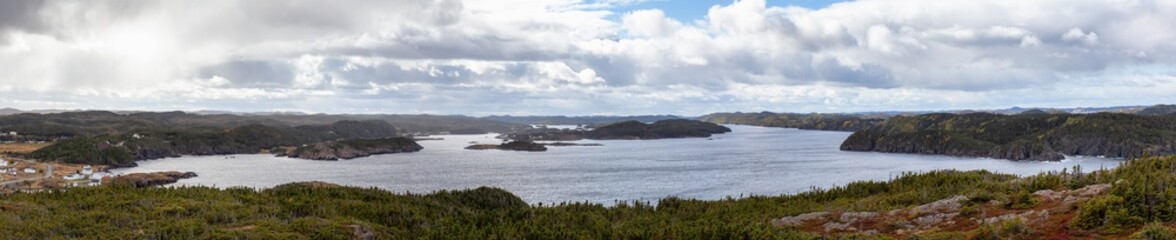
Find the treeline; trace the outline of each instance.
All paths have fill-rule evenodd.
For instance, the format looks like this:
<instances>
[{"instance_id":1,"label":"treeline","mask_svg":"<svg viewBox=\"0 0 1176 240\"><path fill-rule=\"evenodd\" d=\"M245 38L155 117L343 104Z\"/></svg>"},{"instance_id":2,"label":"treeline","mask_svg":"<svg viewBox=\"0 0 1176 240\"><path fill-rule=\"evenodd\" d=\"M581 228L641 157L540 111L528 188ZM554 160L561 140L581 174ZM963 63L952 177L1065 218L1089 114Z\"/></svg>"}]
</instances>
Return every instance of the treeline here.
<instances>
[{"instance_id":1,"label":"treeline","mask_svg":"<svg viewBox=\"0 0 1176 240\"><path fill-rule=\"evenodd\" d=\"M429 134L449 131L462 132L508 132L512 130L526 128L526 125L462 116L424 115L328 115L324 114L308 115L247 115L215 114L209 115L178 112L145 112L124 114L105 111L83 111L46 114L28 113L0 116L0 133L16 132L20 135L34 137L38 139L57 139L76 136L113 135L161 129L208 128L233 128L251 125L259 125L278 128L290 128L302 126L322 126L344 121L382 121L409 133L424 133Z\"/></svg>"},{"instance_id":2,"label":"treeline","mask_svg":"<svg viewBox=\"0 0 1176 240\"><path fill-rule=\"evenodd\" d=\"M264 149L287 146L296 146L337 139L363 139L395 137L400 135L400 131L386 122L377 120L368 121L341 121L330 125L287 127L277 127L254 124L225 129L209 127L175 128L140 128L132 133L72 137L28 154L31 158L48 161L55 160L69 163L102 164L114 167L125 167L136 166L135 161L187 155L209 155L258 153Z\"/></svg>"},{"instance_id":3,"label":"treeline","mask_svg":"<svg viewBox=\"0 0 1176 240\"><path fill-rule=\"evenodd\" d=\"M841 150L933 154L960 156L985 157L1016 160L1061 160L1066 155L1081 155L1132 158L1148 155L1163 155L1176 153L1176 115L1149 116L1116 113L1076 114L1050 114L1037 112L1017 115L1002 115L985 113L953 114L942 113L913 116L895 116L875 127L855 132L841 146Z\"/></svg>"},{"instance_id":4,"label":"treeline","mask_svg":"<svg viewBox=\"0 0 1176 240\"><path fill-rule=\"evenodd\" d=\"M323 183L294 183L268 189L191 187L148 188L114 185L47 192L0 195L0 232L6 233L0 238L25 239L74 238L108 239L131 238L162 239L295 239L308 238L331 239L363 238L388 239L416 238L437 239L749 239L891 239L886 235L819 236L771 225L771 219L818 211L884 211L908 208L959 195L967 196L965 208L991 201L1005 202L1009 208L1032 207L1034 203L1029 193L1039 190L1075 189L1092 184L1113 184L1110 192L1080 204L1079 214L1061 232L1073 237L1121 236L1139 230L1141 235L1172 233L1165 225L1176 221L1175 179L1169 173L1176 169L1176 157L1138 159L1112 171L1047 173L1023 178L983 171L936 171L925 173L905 173L889 181L867 181L787 196L751 196L737 199L709 200L666 198L654 204L646 202L618 202L613 206L585 203L572 203L529 205L509 192L491 188L421 194L397 194L373 188L342 187ZM993 239L984 226L979 229L930 229L907 237L926 239L947 236L951 239ZM1029 232L1014 236L1029 239L1055 233Z\"/></svg>"},{"instance_id":5,"label":"treeline","mask_svg":"<svg viewBox=\"0 0 1176 240\"><path fill-rule=\"evenodd\" d=\"M820 114L816 113L810 114L786 113L760 112L761 113L714 113L701 116L697 119L704 121L722 124L731 124L773 127L796 128L810 130L849 131L855 131L870 128L884 121L880 118L873 118L860 115L840 114Z\"/></svg>"},{"instance_id":6,"label":"treeline","mask_svg":"<svg viewBox=\"0 0 1176 240\"><path fill-rule=\"evenodd\" d=\"M606 125L626 121L650 122L654 122L662 120L675 119L685 119L681 117L672 115L647 115L625 116L515 116L505 115L503 116L492 116L482 117L485 119L506 122L525 124L560 125Z\"/></svg>"},{"instance_id":7,"label":"treeline","mask_svg":"<svg viewBox=\"0 0 1176 240\"><path fill-rule=\"evenodd\" d=\"M605 140L628 139L654 139L677 138L701 138L723 133L732 132L729 128L713 123L694 120L678 119L667 119L648 124L637 121L626 121L604 125L588 131L547 128L531 129L505 134L501 138L526 141L541 140L568 141L584 139Z\"/></svg>"}]
</instances>

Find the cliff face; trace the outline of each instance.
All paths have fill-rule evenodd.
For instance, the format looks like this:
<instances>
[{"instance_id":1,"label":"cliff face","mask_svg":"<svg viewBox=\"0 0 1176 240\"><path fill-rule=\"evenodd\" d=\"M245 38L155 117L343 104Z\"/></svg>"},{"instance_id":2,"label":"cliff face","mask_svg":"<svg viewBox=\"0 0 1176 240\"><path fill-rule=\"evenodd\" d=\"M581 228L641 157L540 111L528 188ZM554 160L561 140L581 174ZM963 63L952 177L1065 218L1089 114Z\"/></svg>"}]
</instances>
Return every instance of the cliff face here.
<instances>
[{"instance_id":1,"label":"cliff face","mask_svg":"<svg viewBox=\"0 0 1176 240\"><path fill-rule=\"evenodd\" d=\"M1133 158L1148 155L1176 154L1176 116L1146 116L1105 113L1087 115L1047 114L1037 115L1001 115L977 113L960 115L948 114L932 114L909 117L895 117L874 128L855 132L843 142L840 149L848 151L869 151L899 153L935 154L957 156L984 157L1015 160L1039 160L1050 161L1063 159L1065 155L1084 155L1126 158Z\"/></svg>"},{"instance_id":2,"label":"cliff face","mask_svg":"<svg viewBox=\"0 0 1176 240\"><path fill-rule=\"evenodd\" d=\"M606 140L615 139L653 139L676 138L705 137L709 137L713 134L718 134L730 132L729 128L717 124L693 120L673 119L658 121L652 124L646 124L635 121L629 121L617 123L597 128L591 131L584 132L584 137L588 139Z\"/></svg>"},{"instance_id":3,"label":"cliff face","mask_svg":"<svg viewBox=\"0 0 1176 240\"><path fill-rule=\"evenodd\" d=\"M328 160L351 159L374 155L398 153L415 152L422 150L423 148L413 140L402 137L395 138L373 139L361 139L334 141L320 142L297 148L284 152L278 152L277 155L311 160Z\"/></svg>"}]
</instances>

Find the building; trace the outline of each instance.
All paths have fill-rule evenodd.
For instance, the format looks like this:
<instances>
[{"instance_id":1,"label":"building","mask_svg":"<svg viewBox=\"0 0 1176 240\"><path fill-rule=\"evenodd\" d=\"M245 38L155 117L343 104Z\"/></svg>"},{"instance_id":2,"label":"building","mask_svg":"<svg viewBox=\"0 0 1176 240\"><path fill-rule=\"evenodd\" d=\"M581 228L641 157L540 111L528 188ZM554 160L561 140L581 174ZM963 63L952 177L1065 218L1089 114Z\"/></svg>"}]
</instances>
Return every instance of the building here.
<instances>
[{"instance_id":1,"label":"building","mask_svg":"<svg viewBox=\"0 0 1176 240\"><path fill-rule=\"evenodd\" d=\"M65 180L67 180L71 181L84 179L86 176L82 174L77 173L73 173L64 177Z\"/></svg>"},{"instance_id":2,"label":"building","mask_svg":"<svg viewBox=\"0 0 1176 240\"><path fill-rule=\"evenodd\" d=\"M29 167L27 167L23 169L23 171L24 173L33 174L37 173L37 169Z\"/></svg>"},{"instance_id":3,"label":"building","mask_svg":"<svg viewBox=\"0 0 1176 240\"><path fill-rule=\"evenodd\" d=\"M91 165L86 165L81 169L80 174L87 175L92 175L93 173L93 169Z\"/></svg>"}]
</instances>

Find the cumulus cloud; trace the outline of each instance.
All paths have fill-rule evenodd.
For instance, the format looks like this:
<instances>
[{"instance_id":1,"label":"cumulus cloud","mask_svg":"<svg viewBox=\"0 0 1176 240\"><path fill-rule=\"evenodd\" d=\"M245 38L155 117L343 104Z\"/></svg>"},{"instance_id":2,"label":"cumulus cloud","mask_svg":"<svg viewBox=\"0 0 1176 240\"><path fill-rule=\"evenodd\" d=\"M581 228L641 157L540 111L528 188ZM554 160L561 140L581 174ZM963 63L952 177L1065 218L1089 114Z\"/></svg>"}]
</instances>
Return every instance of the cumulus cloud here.
<instances>
[{"instance_id":1,"label":"cumulus cloud","mask_svg":"<svg viewBox=\"0 0 1176 240\"><path fill-rule=\"evenodd\" d=\"M1016 105L1063 106L1174 102L1173 71L1138 70L1176 68L1176 4L1164 1L1014 1L862 0L835 4L819 9L768 6L764 0L745 0L713 6L697 19L671 19L661 8L616 12L616 8L645 2L640 0L478 1L440 0L348 1L80 1L17 0L0 2L0 60L7 72L0 76L0 92L11 97L0 104L25 108L221 109L250 111L295 110L318 112L382 112L484 114L630 114L653 113L700 114L712 111L866 111L873 110L1004 107ZM1125 101L1114 96L1133 96Z\"/></svg>"}]
</instances>

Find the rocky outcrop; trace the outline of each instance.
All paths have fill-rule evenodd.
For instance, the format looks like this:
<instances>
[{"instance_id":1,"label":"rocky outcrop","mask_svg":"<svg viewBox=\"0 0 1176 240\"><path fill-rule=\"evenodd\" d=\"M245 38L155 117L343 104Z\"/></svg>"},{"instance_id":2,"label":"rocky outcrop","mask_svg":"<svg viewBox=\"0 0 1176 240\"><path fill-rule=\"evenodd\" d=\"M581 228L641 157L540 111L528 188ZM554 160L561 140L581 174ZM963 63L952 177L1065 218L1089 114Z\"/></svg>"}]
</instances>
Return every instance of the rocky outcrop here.
<instances>
[{"instance_id":1,"label":"rocky outcrop","mask_svg":"<svg viewBox=\"0 0 1176 240\"><path fill-rule=\"evenodd\" d=\"M411 139L403 137L397 137L395 138L373 139L358 139L322 142L312 144L284 151L274 152L278 156L282 156L312 160L330 160L351 159L375 155L386 154L414 152L420 151L424 148Z\"/></svg>"},{"instance_id":2,"label":"rocky outcrop","mask_svg":"<svg viewBox=\"0 0 1176 240\"><path fill-rule=\"evenodd\" d=\"M1078 211L1078 204L1086 200L1105 195L1112 186L1109 184L1095 184L1072 190L1039 190L1030 196L1040 203L1031 208L1009 208L998 200L978 200L962 195L958 195L917 206L876 212L812 212L771 220L772 225L821 234L846 233L883 234L897 237L939 229L959 230L974 229L983 225L990 225L1016 220L1030 227L1043 227L1054 223L1049 222L1051 216L1071 216Z\"/></svg>"},{"instance_id":3,"label":"rocky outcrop","mask_svg":"<svg viewBox=\"0 0 1176 240\"><path fill-rule=\"evenodd\" d=\"M500 144L478 144L469 146L464 149L471 150L487 150L494 149L501 150L518 151L541 152L547 150L546 146L530 141L511 141L511 142Z\"/></svg>"},{"instance_id":4,"label":"rocky outcrop","mask_svg":"<svg viewBox=\"0 0 1176 240\"><path fill-rule=\"evenodd\" d=\"M145 187L156 186L174 183L181 179L196 177L198 175L193 172L185 172L171 171L169 172L143 173L134 173L112 177L106 181L109 184L129 186L138 187L138 188Z\"/></svg>"}]
</instances>

